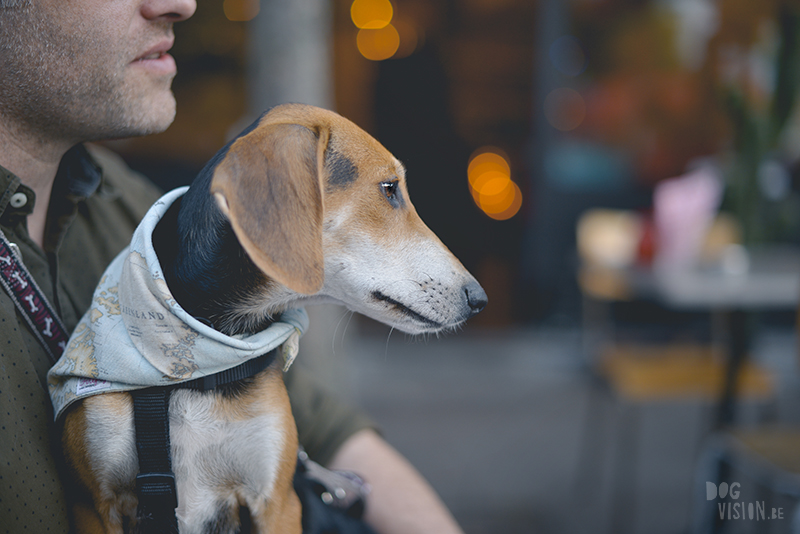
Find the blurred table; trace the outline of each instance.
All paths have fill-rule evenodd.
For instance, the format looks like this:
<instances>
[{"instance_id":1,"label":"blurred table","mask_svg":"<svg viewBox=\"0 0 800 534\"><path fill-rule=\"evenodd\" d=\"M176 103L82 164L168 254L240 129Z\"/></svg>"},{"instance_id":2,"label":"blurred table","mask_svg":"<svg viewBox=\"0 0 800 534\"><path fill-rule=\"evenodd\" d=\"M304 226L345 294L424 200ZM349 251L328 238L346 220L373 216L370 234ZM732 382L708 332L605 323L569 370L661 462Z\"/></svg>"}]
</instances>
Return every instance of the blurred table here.
<instances>
[{"instance_id":1,"label":"blurred table","mask_svg":"<svg viewBox=\"0 0 800 534\"><path fill-rule=\"evenodd\" d=\"M751 329L748 317L755 312L796 310L800 299L800 249L792 247L766 247L748 250L749 268L741 273L733 274L726 273L718 266L703 266L687 270L654 269L639 267L624 269L603 268L583 266L578 273L579 286L586 296L602 301L654 300L667 308L678 311L699 311L719 314L724 321L728 335L726 371L724 386L719 400L716 424L719 428L734 422L737 378L751 344Z\"/></svg>"}]
</instances>

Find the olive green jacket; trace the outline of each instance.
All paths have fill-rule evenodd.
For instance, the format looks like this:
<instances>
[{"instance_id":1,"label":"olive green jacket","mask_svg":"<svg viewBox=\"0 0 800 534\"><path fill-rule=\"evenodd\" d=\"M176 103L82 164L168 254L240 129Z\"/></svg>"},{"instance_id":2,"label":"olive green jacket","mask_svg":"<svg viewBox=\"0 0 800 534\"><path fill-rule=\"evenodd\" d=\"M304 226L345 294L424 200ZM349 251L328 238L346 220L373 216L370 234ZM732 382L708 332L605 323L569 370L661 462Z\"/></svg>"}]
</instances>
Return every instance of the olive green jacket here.
<instances>
[{"instance_id":1,"label":"olive green jacket","mask_svg":"<svg viewBox=\"0 0 800 534\"><path fill-rule=\"evenodd\" d=\"M64 156L53 187L43 249L36 245L27 234L26 218L32 211L36 199L32 191L5 169L0 168L0 227L10 241L18 245L25 264L70 331L89 307L95 287L107 265L127 244L140 219L161 193L156 187L127 167L119 157L100 147L78 145ZM0 290L0 533L45 532L63 533L69 531L66 498L72 490L60 459L46 377L52 362L17 313L9 297ZM335 400L300 370L294 370L286 377L301 442L312 457L321 463L327 462L338 447L355 431L371 425L366 418Z\"/></svg>"}]
</instances>

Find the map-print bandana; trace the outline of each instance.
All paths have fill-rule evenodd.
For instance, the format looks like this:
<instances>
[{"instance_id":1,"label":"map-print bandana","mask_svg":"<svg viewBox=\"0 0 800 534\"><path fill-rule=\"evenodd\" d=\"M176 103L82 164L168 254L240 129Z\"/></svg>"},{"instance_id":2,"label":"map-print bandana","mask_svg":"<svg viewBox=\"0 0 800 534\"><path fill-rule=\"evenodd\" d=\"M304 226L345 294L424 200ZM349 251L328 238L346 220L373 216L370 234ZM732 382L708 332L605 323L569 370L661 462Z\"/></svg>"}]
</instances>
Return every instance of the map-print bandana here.
<instances>
[{"instance_id":1,"label":"map-print bandana","mask_svg":"<svg viewBox=\"0 0 800 534\"><path fill-rule=\"evenodd\" d=\"M227 336L200 322L190 315L176 302L168 288L152 244L152 232L166 211L189 188L183 187L166 194L152 206L134 233L130 246L121 252L109 266L95 291L92 304L75 329L62 356L48 373L48 384L57 419L73 401L90 395L177 384L229 369L281 346L286 369L297 353L299 338L308 325L307 314L301 309L286 311L264 331L248 336Z\"/></svg>"}]
</instances>

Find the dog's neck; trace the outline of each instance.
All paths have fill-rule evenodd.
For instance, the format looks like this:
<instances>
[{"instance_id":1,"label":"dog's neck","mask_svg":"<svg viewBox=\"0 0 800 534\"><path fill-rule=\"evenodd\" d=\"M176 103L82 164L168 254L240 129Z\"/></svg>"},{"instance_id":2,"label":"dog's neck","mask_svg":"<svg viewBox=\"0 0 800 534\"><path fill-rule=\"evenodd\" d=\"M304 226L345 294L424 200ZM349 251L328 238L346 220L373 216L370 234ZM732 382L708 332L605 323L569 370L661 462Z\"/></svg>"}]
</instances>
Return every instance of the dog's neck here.
<instances>
[{"instance_id":1,"label":"dog's neck","mask_svg":"<svg viewBox=\"0 0 800 534\"><path fill-rule=\"evenodd\" d=\"M179 304L190 314L225 334L232 335L250 333L262 330L272 322L265 306L247 305L252 302L263 302L264 295L274 283L254 265L237 240L229 223L208 192L210 174L206 177L201 174L186 194L170 208L154 232L153 242L171 292Z\"/></svg>"}]
</instances>

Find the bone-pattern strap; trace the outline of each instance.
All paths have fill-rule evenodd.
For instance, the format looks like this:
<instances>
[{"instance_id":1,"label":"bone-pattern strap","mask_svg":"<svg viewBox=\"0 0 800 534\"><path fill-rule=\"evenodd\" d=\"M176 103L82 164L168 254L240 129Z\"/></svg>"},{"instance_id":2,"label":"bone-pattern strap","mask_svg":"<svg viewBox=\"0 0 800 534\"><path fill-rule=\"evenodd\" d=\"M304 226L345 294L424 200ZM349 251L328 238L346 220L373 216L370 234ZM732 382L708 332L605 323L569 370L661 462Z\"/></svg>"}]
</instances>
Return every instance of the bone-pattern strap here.
<instances>
[{"instance_id":1,"label":"bone-pattern strap","mask_svg":"<svg viewBox=\"0 0 800 534\"><path fill-rule=\"evenodd\" d=\"M54 363L58 360L66 347L68 339L66 329L51 305L22 262L20 258L4 234L0 230L0 282L31 329Z\"/></svg>"}]
</instances>

